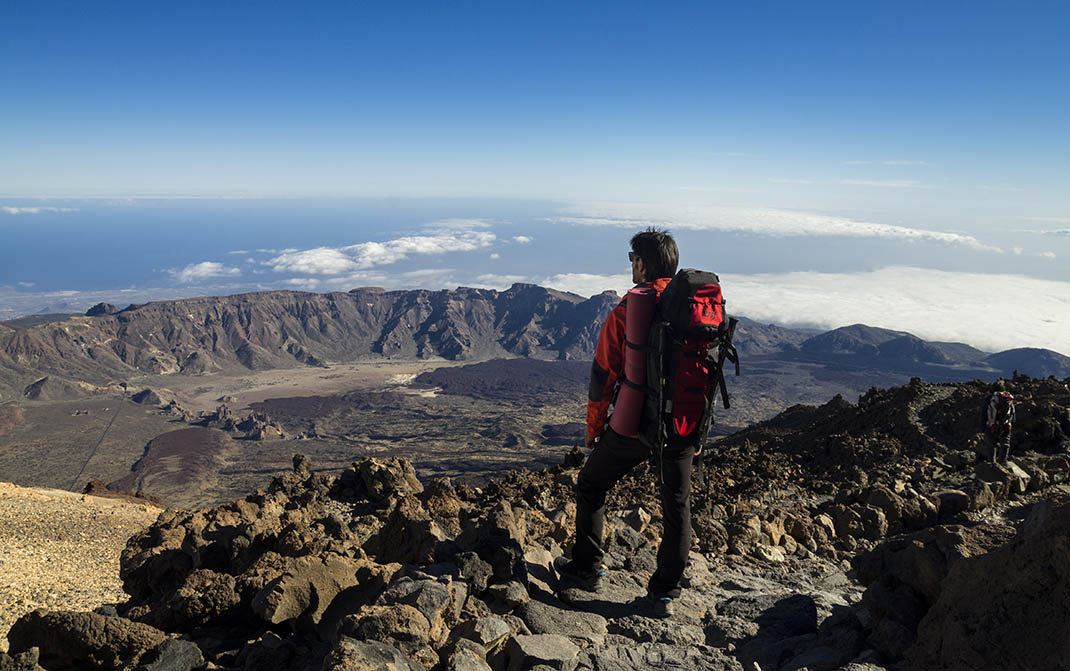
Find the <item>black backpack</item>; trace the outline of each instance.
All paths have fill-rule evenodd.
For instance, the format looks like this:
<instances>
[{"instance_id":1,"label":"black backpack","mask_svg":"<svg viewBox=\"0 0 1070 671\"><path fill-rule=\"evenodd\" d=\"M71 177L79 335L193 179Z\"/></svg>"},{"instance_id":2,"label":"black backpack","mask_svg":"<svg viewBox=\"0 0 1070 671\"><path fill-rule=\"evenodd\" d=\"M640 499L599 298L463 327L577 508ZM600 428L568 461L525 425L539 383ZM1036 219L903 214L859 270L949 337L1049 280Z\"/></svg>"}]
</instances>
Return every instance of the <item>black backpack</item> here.
<instances>
[{"instance_id":1,"label":"black backpack","mask_svg":"<svg viewBox=\"0 0 1070 671\"><path fill-rule=\"evenodd\" d=\"M726 360L735 364L735 375L740 375L738 354L732 342L738 319L726 318L719 280L716 274L692 269L683 269L678 272L662 293L657 304L647 343L646 397L638 437L658 453L666 446L699 446L708 434L713 418L713 404L719 392L726 410L731 406L723 374L723 365Z\"/></svg>"}]
</instances>

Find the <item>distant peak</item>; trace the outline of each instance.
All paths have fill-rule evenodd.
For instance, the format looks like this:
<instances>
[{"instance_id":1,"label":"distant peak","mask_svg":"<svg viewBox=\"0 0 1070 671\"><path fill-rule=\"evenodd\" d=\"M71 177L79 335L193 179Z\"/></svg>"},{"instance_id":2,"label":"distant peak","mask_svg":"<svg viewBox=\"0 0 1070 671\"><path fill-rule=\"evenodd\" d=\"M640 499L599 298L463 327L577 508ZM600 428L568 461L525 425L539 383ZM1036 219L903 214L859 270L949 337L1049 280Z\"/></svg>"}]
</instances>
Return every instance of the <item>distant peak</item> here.
<instances>
[{"instance_id":1,"label":"distant peak","mask_svg":"<svg viewBox=\"0 0 1070 671\"><path fill-rule=\"evenodd\" d=\"M121 311L119 307L105 302L100 302L86 311L85 315L90 317L97 316L115 314Z\"/></svg>"}]
</instances>

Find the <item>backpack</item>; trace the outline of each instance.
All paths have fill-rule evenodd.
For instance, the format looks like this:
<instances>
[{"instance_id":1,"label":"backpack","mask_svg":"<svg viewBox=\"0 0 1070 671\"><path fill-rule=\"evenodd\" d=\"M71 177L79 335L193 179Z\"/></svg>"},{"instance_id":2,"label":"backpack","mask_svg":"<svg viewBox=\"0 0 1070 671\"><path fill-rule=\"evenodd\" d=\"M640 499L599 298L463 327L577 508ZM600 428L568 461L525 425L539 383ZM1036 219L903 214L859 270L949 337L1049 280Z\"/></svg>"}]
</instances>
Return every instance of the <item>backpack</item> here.
<instances>
[{"instance_id":1,"label":"backpack","mask_svg":"<svg viewBox=\"0 0 1070 671\"><path fill-rule=\"evenodd\" d=\"M713 418L713 404L719 392L726 410L731 406L723 374L723 365L726 360L735 364L735 375L740 375L738 355L732 341L738 319L731 318L726 321L719 279L716 274L692 269L684 269L679 271L663 291L656 306L647 344L646 395L639 430L639 439L658 453L666 446L699 446L708 434Z\"/></svg>"},{"instance_id":2,"label":"backpack","mask_svg":"<svg viewBox=\"0 0 1070 671\"><path fill-rule=\"evenodd\" d=\"M1006 392L1001 392L998 396L996 408L996 420L998 424L1004 425L1010 423L1011 419L1013 400L1012 395Z\"/></svg>"}]
</instances>

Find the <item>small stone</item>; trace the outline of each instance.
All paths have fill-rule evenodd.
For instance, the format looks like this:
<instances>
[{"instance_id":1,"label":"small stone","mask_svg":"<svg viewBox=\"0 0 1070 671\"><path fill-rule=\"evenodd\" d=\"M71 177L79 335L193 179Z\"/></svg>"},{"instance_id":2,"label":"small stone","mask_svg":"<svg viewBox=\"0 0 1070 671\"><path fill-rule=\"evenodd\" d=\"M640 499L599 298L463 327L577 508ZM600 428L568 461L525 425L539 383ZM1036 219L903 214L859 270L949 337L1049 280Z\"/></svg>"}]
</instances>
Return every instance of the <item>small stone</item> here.
<instances>
[{"instance_id":1,"label":"small stone","mask_svg":"<svg viewBox=\"0 0 1070 671\"><path fill-rule=\"evenodd\" d=\"M516 581L509 581L509 582L492 585L487 590L487 595L492 598L496 605L500 607L504 607L505 611L509 611L518 606L529 601L530 597L523 585Z\"/></svg>"},{"instance_id":2,"label":"small stone","mask_svg":"<svg viewBox=\"0 0 1070 671\"><path fill-rule=\"evenodd\" d=\"M511 628L503 619L495 615L489 615L464 622L453 629L453 634L460 637L474 641L482 645L484 649L488 650L495 647L511 634Z\"/></svg>"}]
</instances>

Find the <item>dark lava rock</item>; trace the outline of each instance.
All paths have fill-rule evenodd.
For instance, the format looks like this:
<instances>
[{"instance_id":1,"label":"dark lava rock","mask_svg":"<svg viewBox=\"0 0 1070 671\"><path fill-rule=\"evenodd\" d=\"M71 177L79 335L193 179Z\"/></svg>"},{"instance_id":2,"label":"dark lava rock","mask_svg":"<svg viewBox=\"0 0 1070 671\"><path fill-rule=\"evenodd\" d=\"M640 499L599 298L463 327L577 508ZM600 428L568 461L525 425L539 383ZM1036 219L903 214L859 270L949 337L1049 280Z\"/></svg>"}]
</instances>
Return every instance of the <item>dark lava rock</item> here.
<instances>
[{"instance_id":1,"label":"dark lava rock","mask_svg":"<svg viewBox=\"0 0 1070 671\"><path fill-rule=\"evenodd\" d=\"M362 641L346 637L341 637L324 659L322 671L423 671L423 667L405 657L403 653L396 648L383 642L374 640Z\"/></svg>"},{"instance_id":2,"label":"dark lava rock","mask_svg":"<svg viewBox=\"0 0 1070 671\"><path fill-rule=\"evenodd\" d=\"M0 671L47 671L38 664L39 658L39 650L35 647L14 655L9 655L0 651Z\"/></svg>"},{"instance_id":3,"label":"dark lava rock","mask_svg":"<svg viewBox=\"0 0 1070 671\"><path fill-rule=\"evenodd\" d=\"M66 669L82 669L87 663L106 668L116 668L136 662L143 653L163 643L168 635L158 629L120 617L100 615L90 612L52 611L35 610L22 616L11 628L8 634L9 654L16 655L37 647L40 651L40 663L51 671L62 671Z\"/></svg>"},{"instance_id":4,"label":"dark lava rock","mask_svg":"<svg viewBox=\"0 0 1070 671\"><path fill-rule=\"evenodd\" d=\"M970 668L1028 669L1038 671L1070 668L1070 647L1067 643L1066 627L1070 618L1070 504L1043 502L1036 506L1013 540L989 553L962 560L951 567L936 600L918 626L917 643L907 656L912 667L937 671Z\"/></svg>"},{"instance_id":5,"label":"dark lava rock","mask_svg":"<svg viewBox=\"0 0 1070 671\"><path fill-rule=\"evenodd\" d=\"M163 405L164 403L163 399L152 389L146 388L135 394L131 397L131 400L136 403L144 405L159 406Z\"/></svg>"},{"instance_id":6,"label":"dark lava rock","mask_svg":"<svg viewBox=\"0 0 1070 671\"><path fill-rule=\"evenodd\" d=\"M594 648L581 653L577 661L577 668L586 668L609 671L665 671L681 669L692 671L743 671L743 665L723 650L706 646L676 647L658 643L644 643L634 645Z\"/></svg>"},{"instance_id":7,"label":"dark lava rock","mask_svg":"<svg viewBox=\"0 0 1070 671\"><path fill-rule=\"evenodd\" d=\"M143 656L138 671L191 671L205 667L205 659L199 647L192 642L178 639L169 639Z\"/></svg>"}]
</instances>

